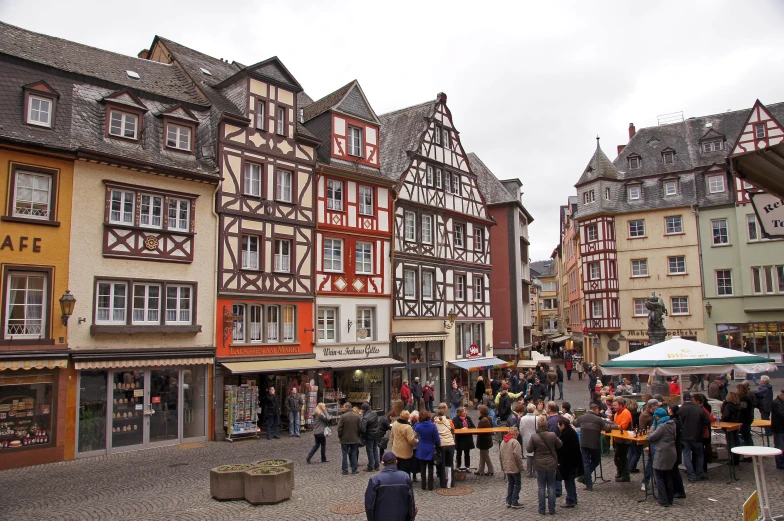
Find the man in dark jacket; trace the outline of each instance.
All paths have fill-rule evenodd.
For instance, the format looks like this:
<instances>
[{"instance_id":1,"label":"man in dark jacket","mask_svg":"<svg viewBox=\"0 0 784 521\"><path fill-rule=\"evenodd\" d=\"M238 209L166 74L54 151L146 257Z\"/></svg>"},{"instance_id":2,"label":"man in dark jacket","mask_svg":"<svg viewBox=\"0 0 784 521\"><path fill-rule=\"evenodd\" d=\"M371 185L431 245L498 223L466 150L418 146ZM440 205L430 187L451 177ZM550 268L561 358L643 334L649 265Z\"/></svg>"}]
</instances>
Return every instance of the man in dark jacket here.
<instances>
[{"instance_id":1,"label":"man in dark jacket","mask_svg":"<svg viewBox=\"0 0 784 521\"><path fill-rule=\"evenodd\" d=\"M773 400L771 410L771 428L774 438L774 446L779 449L782 450L783 454L776 456L776 468L784 470L784 390L782 388L777 398Z\"/></svg>"},{"instance_id":2,"label":"man in dark jacket","mask_svg":"<svg viewBox=\"0 0 784 521\"><path fill-rule=\"evenodd\" d=\"M705 480L704 463L703 436L704 429L710 426L710 419L705 410L701 405L699 401L699 396L695 395L679 409L678 417L680 418L682 429L683 459L687 469L688 481ZM696 462L692 460L692 452L694 452Z\"/></svg>"},{"instance_id":3,"label":"man in dark jacket","mask_svg":"<svg viewBox=\"0 0 784 521\"><path fill-rule=\"evenodd\" d=\"M341 409L341 416L337 426L338 432L338 437L341 444L342 454L342 475L348 475L348 464L350 459L352 474L358 474L358 448L361 420L360 416L353 412L350 403L346 402Z\"/></svg>"},{"instance_id":4,"label":"man in dark jacket","mask_svg":"<svg viewBox=\"0 0 784 521\"><path fill-rule=\"evenodd\" d=\"M386 452L382 457L383 471L370 478L365 494L365 508L367 521L413 521L417 512L411 479L406 473L398 470L396 456L391 452Z\"/></svg>"},{"instance_id":5,"label":"man in dark jacket","mask_svg":"<svg viewBox=\"0 0 784 521\"><path fill-rule=\"evenodd\" d=\"M708 395L710 399L717 400L723 400L722 391L724 383L720 375L716 374L710 383L708 387Z\"/></svg>"},{"instance_id":6,"label":"man in dark jacket","mask_svg":"<svg viewBox=\"0 0 784 521\"><path fill-rule=\"evenodd\" d=\"M513 400L508 393L508 389L502 387L498 401L497 415L500 422L506 422L511 413L512 409L511 409Z\"/></svg>"},{"instance_id":7,"label":"man in dark jacket","mask_svg":"<svg viewBox=\"0 0 784 521\"><path fill-rule=\"evenodd\" d=\"M379 460L380 456L379 451L379 441L380 437L379 420L377 413L371 410L370 404L366 402L361 405L362 415L360 426L360 434L365 441L365 446L368 459L368 463L365 471L368 472L375 470L379 470Z\"/></svg>"},{"instance_id":8,"label":"man in dark jacket","mask_svg":"<svg viewBox=\"0 0 784 521\"><path fill-rule=\"evenodd\" d=\"M564 376L563 372L560 367L561 366L556 366L557 383L559 394L559 400L563 400L563 396Z\"/></svg>"},{"instance_id":9,"label":"man in dark jacket","mask_svg":"<svg viewBox=\"0 0 784 521\"><path fill-rule=\"evenodd\" d=\"M453 381L451 390L450 391L451 417L454 417L456 412L457 408L462 407L464 395L462 390L458 388L456 381Z\"/></svg>"},{"instance_id":10,"label":"man in dark jacket","mask_svg":"<svg viewBox=\"0 0 784 521\"><path fill-rule=\"evenodd\" d=\"M280 403L276 394L275 393L275 387L270 387L267 395L264 400L264 409L266 418L267 434L267 439L270 440L274 433L274 438L279 439L280 407Z\"/></svg>"},{"instance_id":11,"label":"man in dark jacket","mask_svg":"<svg viewBox=\"0 0 784 521\"><path fill-rule=\"evenodd\" d=\"M385 452L388 445L389 438L392 422L396 419L397 415L396 411L392 408L386 415L379 417L379 449L381 453Z\"/></svg>"},{"instance_id":12,"label":"man in dark jacket","mask_svg":"<svg viewBox=\"0 0 784 521\"><path fill-rule=\"evenodd\" d=\"M770 379L768 375L763 375L760 379L760 383L758 387L754 392L757 403L757 407L760 411L761 417L764 420L770 420L771 411L773 399L773 389L770 383ZM770 435L770 429L766 427L766 434Z\"/></svg>"},{"instance_id":13,"label":"man in dark jacket","mask_svg":"<svg viewBox=\"0 0 784 521\"><path fill-rule=\"evenodd\" d=\"M423 390L420 381L420 377L415 377L414 382L411 386L411 390L413 401L414 406L414 410L421 410L423 394Z\"/></svg>"},{"instance_id":14,"label":"man in dark jacket","mask_svg":"<svg viewBox=\"0 0 784 521\"><path fill-rule=\"evenodd\" d=\"M535 401L540 399L545 400L547 396L547 391L545 385L541 382L539 378L537 377L534 382L534 384L531 388L531 392L530 393L531 397L531 401L535 402Z\"/></svg>"},{"instance_id":15,"label":"man in dark jacket","mask_svg":"<svg viewBox=\"0 0 784 521\"><path fill-rule=\"evenodd\" d=\"M502 382L498 376L498 374L496 374L491 382L491 389L493 394L493 398L494 400L499 391L502 385Z\"/></svg>"},{"instance_id":16,"label":"man in dark jacket","mask_svg":"<svg viewBox=\"0 0 784 521\"><path fill-rule=\"evenodd\" d=\"M286 404L288 412L290 437L300 437L301 411L303 404L303 399L298 393L296 387L292 387L290 394L286 399Z\"/></svg>"},{"instance_id":17,"label":"man in dark jacket","mask_svg":"<svg viewBox=\"0 0 784 521\"><path fill-rule=\"evenodd\" d=\"M599 414L599 406L595 403L591 403L587 413L575 419L574 424L575 428L580 428L580 441L584 470L584 474L582 481L585 485L587 490L592 490L591 476L594 471L599 465L601 457L601 431L609 432L617 426L603 419Z\"/></svg>"},{"instance_id":18,"label":"man in dark jacket","mask_svg":"<svg viewBox=\"0 0 784 521\"><path fill-rule=\"evenodd\" d=\"M588 384L589 396L592 396L595 391L598 379L594 368L592 367L588 374Z\"/></svg>"}]
</instances>

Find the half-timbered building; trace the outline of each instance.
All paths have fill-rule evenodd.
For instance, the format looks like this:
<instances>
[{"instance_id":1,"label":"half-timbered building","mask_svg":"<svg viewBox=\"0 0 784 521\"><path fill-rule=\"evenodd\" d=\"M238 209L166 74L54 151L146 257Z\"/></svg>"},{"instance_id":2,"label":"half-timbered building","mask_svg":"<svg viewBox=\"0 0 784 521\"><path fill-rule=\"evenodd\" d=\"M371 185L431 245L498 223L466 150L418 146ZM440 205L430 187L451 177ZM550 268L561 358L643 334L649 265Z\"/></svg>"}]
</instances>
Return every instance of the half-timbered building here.
<instances>
[{"instance_id":1,"label":"half-timbered building","mask_svg":"<svg viewBox=\"0 0 784 521\"><path fill-rule=\"evenodd\" d=\"M311 379L303 371L323 366L313 358L314 313L316 198L314 169L319 141L301 123L303 106L310 101L297 81L276 56L249 66L213 58L166 39L157 36L148 52L149 59L177 65L219 114L219 120L211 130L216 133L215 159L222 181L215 195L215 210L218 214L216 354L223 368L216 375L216 389L226 384L254 383L263 389L274 386L285 395L290 387L305 383ZM223 436L223 418L216 418L216 436ZM217 410L222 412L222 393L216 393Z\"/></svg>"},{"instance_id":2,"label":"half-timbered building","mask_svg":"<svg viewBox=\"0 0 784 521\"><path fill-rule=\"evenodd\" d=\"M491 264L489 235L492 222L448 107L446 94L440 92L435 100L381 116L381 167L384 174L398 180L394 214L393 278L393 354L406 362L406 369L393 372L392 391L397 392L403 380L435 381L438 400L444 386L442 370L445 361L463 361L491 355L492 321L490 313L489 278ZM455 376L463 387L469 384L458 369Z\"/></svg>"},{"instance_id":3,"label":"half-timbered building","mask_svg":"<svg viewBox=\"0 0 784 521\"><path fill-rule=\"evenodd\" d=\"M380 167L380 122L357 81L353 81L304 108L303 117L306 127L322 141L317 150L316 189L316 212L317 218L315 283L316 287L316 358L331 367L330 376L325 379L325 397L346 395L351 402L368 401L373 410L388 410L390 403L388 388L389 366L400 364L390 354L391 308L391 280L392 192L394 181L383 176Z\"/></svg>"}]
</instances>

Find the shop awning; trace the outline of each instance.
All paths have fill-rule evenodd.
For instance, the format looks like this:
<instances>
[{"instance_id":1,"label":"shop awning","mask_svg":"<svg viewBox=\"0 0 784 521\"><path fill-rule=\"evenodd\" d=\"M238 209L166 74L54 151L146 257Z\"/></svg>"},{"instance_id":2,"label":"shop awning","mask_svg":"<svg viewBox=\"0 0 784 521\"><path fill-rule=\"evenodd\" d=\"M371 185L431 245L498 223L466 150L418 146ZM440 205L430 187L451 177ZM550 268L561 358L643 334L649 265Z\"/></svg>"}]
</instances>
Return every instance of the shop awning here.
<instances>
[{"instance_id":1,"label":"shop awning","mask_svg":"<svg viewBox=\"0 0 784 521\"><path fill-rule=\"evenodd\" d=\"M448 334L440 334L422 334L408 335L398 336L394 338L398 342L412 342L439 341L443 341L448 338Z\"/></svg>"},{"instance_id":2,"label":"shop awning","mask_svg":"<svg viewBox=\"0 0 784 521\"><path fill-rule=\"evenodd\" d=\"M509 365L509 362L495 357L485 357L481 358L448 361L448 363L469 371L481 369L488 367L505 366Z\"/></svg>"},{"instance_id":3,"label":"shop awning","mask_svg":"<svg viewBox=\"0 0 784 521\"><path fill-rule=\"evenodd\" d=\"M550 340L552 342L561 342L569 339L571 337L567 335L560 335L553 338L547 339Z\"/></svg>"},{"instance_id":4,"label":"shop awning","mask_svg":"<svg viewBox=\"0 0 784 521\"><path fill-rule=\"evenodd\" d=\"M575 342L583 342L583 334L581 333L575 333L571 335L570 339Z\"/></svg>"},{"instance_id":5,"label":"shop awning","mask_svg":"<svg viewBox=\"0 0 784 521\"><path fill-rule=\"evenodd\" d=\"M121 368L144 367L175 366L184 365L193 365L214 364L214 358L210 357L197 357L193 358L168 358L152 359L130 360L102 360L80 361L74 362L75 370L96 369L106 369Z\"/></svg>"},{"instance_id":6,"label":"shop awning","mask_svg":"<svg viewBox=\"0 0 784 521\"><path fill-rule=\"evenodd\" d=\"M303 359L250 361L240 362L223 362L222 365L235 374L261 373L283 371L314 370L327 369L329 366L313 358L301 358Z\"/></svg>"},{"instance_id":7,"label":"shop awning","mask_svg":"<svg viewBox=\"0 0 784 521\"><path fill-rule=\"evenodd\" d=\"M20 370L43 369L48 369L67 368L68 358L62 358L60 359L47 359L25 360L14 360L0 361L0 371L7 370Z\"/></svg>"},{"instance_id":8,"label":"shop awning","mask_svg":"<svg viewBox=\"0 0 784 521\"><path fill-rule=\"evenodd\" d=\"M371 367L405 365L405 362L387 357L380 357L378 358L369 358L354 360L344 360L327 362L330 368L334 370L338 370L348 368Z\"/></svg>"}]
</instances>

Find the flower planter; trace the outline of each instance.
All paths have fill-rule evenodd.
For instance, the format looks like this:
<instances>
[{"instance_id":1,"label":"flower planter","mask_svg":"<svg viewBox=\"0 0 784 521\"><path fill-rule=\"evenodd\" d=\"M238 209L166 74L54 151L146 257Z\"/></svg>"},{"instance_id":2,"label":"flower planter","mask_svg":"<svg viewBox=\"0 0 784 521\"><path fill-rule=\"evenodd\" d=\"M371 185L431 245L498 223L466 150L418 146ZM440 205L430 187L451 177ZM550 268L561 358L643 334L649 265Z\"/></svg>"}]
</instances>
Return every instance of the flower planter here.
<instances>
[{"instance_id":1,"label":"flower planter","mask_svg":"<svg viewBox=\"0 0 784 521\"><path fill-rule=\"evenodd\" d=\"M254 462L253 465L257 467L280 467L288 469L291 472L287 475L290 482L290 484L292 491L294 487L294 461L286 459L270 459Z\"/></svg>"},{"instance_id":2,"label":"flower planter","mask_svg":"<svg viewBox=\"0 0 784 521\"><path fill-rule=\"evenodd\" d=\"M244 486L244 472L253 468L253 465L247 464L239 465L226 465L211 469L210 474L210 492L212 497L218 500L225 500L242 499L245 497Z\"/></svg>"},{"instance_id":3,"label":"flower planter","mask_svg":"<svg viewBox=\"0 0 784 521\"><path fill-rule=\"evenodd\" d=\"M272 504L287 500L291 497L292 490L291 485L293 483L292 472L288 469L284 467L274 467L263 466L259 467L255 467L243 472L244 484L244 498L250 503L254 505L265 504Z\"/></svg>"}]
</instances>

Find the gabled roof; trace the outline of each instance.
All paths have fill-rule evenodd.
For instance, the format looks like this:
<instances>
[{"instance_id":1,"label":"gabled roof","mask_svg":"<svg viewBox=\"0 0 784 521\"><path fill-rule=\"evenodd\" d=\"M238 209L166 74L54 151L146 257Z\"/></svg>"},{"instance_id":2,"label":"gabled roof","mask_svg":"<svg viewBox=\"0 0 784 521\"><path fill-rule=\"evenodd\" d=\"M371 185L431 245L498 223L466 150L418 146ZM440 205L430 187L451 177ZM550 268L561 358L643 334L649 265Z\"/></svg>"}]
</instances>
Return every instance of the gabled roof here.
<instances>
[{"instance_id":1,"label":"gabled roof","mask_svg":"<svg viewBox=\"0 0 784 521\"><path fill-rule=\"evenodd\" d=\"M468 158L471 169L476 175L479 188L484 197L487 204L518 203L519 197L508 190L476 154L472 152L468 154Z\"/></svg>"},{"instance_id":2,"label":"gabled roof","mask_svg":"<svg viewBox=\"0 0 784 521\"><path fill-rule=\"evenodd\" d=\"M128 89L124 89L113 93L104 97L101 101L114 103L131 107L144 111L148 110L145 104L135 95Z\"/></svg>"},{"instance_id":3,"label":"gabled roof","mask_svg":"<svg viewBox=\"0 0 784 521\"><path fill-rule=\"evenodd\" d=\"M597 138L597 146L595 151L585 170L575 186L580 186L591 181L598 179L621 179L621 174L614 164L609 159L600 147L598 136Z\"/></svg>"},{"instance_id":4,"label":"gabled roof","mask_svg":"<svg viewBox=\"0 0 784 521\"><path fill-rule=\"evenodd\" d=\"M190 81L174 66L128 56L96 48L70 41L25 30L15 26L0 22L0 53L68 72L102 80L121 86L137 89L168 98L198 105L205 105L204 100L198 96ZM126 71L138 72L139 79L131 78Z\"/></svg>"},{"instance_id":5,"label":"gabled roof","mask_svg":"<svg viewBox=\"0 0 784 521\"><path fill-rule=\"evenodd\" d=\"M342 112L380 125L380 122L356 79L352 81L333 92L314 102L305 109L304 114L304 119L306 122L330 110Z\"/></svg>"},{"instance_id":6,"label":"gabled roof","mask_svg":"<svg viewBox=\"0 0 784 521\"><path fill-rule=\"evenodd\" d=\"M381 123L381 144L380 148L381 170L385 177L397 180L410 163L408 153L417 151L422 133L426 130L430 119L434 113L437 100L433 100L378 116Z\"/></svg>"},{"instance_id":7,"label":"gabled roof","mask_svg":"<svg viewBox=\"0 0 784 521\"><path fill-rule=\"evenodd\" d=\"M272 57L247 67L235 62L235 64L239 69L235 74L218 83L215 87L220 88L232 84L238 77L243 76L249 73L254 73L290 87L293 92L297 93L303 90L301 86L280 60L275 56Z\"/></svg>"},{"instance_id":8,"label":"gabled roof","mask_svg":"<svg viewBox=\"0 0 784 521\"><path fill-rule=\"evenodd\" d=\"M46 82L47 81L40 80L23 86L23 89L28 90L34 91L51 96L58 98L60 97L60 93L56 91L53 87Z\"/></svg>"},{"instance_id":9,"label":"gabled roof","mask_svg":"<svg viewBox=\"0 0 784 521\"><path fill-rule=\"evenodd\" d=\"M188 108L181 104L178 104L165 110L158 115L165 116L184 120L193 122L197 124L200 123L198 119Z\"/></svg>"}]
</instances>

